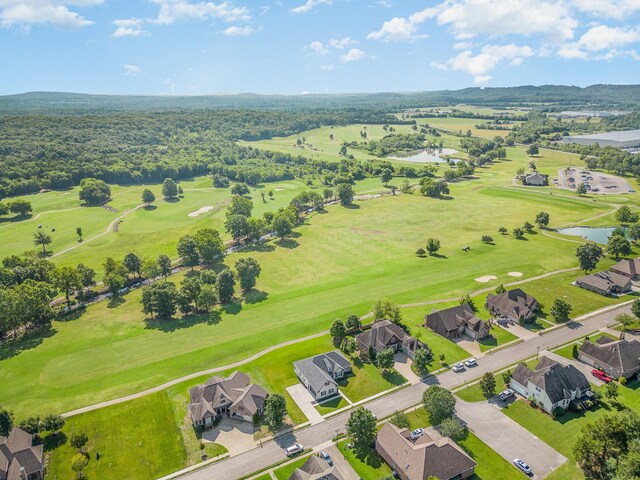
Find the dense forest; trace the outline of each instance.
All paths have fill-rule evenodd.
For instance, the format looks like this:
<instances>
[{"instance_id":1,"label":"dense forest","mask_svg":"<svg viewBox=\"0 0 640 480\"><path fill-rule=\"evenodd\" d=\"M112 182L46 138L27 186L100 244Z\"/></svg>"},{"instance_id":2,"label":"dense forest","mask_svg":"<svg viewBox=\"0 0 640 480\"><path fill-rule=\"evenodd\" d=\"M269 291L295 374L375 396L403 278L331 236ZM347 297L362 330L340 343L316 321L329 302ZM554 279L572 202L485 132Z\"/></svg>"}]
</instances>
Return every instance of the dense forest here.
<instances>
[{"instance_id":1,"label":"dense forest","mask_svg":"<svg viewBox=\"0 0 640 480\"><path fill-rule=\"evenodd\" d=\"M342 110L330 111L322 110L291 112L259 110L212 110L192 112L126 112L84 115L30 115L0 116L0 196L6 196L36 192L43 188L63 189L77 184L85 177L99 178L109 183L155 183L169 177L177 180L210 173L222 174L232 180L245 181L252 184L262 181L274 181L303 176L308 173L323 173L324 164L316 165L302 157L260 151L237 145L236 140L251 140L289 135L324 125L340 125L352 123L387 123L394 119L376 111Z\"/></svg>"}]
</instances>

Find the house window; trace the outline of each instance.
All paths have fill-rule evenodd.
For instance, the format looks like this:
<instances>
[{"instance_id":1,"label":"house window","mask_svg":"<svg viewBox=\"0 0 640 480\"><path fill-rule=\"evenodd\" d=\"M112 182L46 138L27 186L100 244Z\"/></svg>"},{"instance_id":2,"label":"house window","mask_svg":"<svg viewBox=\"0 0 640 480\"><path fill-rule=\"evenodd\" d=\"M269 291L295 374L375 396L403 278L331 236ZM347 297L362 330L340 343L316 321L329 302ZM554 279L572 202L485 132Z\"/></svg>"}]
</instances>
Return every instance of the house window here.
<instances>
[{"instance_id":1,"label":"house window","mask_svg":"<svg viewBox=\"0 0 640 480\"><path fill-rule=\"evenodd\" d=\"M334 393L334 389L333 388L328 390L328 394L330 394Z\"/></svg>"},{"instance_id":2,"label":"house window","mask_svg":"<svg viewBox=\"0 0 640 480\"><path fill-rule=\"evenodd\" d=\"M325 396L326 394L326 393L324 390L322 393L321 391L321 396Z\"/></svg>"}]
</instances>

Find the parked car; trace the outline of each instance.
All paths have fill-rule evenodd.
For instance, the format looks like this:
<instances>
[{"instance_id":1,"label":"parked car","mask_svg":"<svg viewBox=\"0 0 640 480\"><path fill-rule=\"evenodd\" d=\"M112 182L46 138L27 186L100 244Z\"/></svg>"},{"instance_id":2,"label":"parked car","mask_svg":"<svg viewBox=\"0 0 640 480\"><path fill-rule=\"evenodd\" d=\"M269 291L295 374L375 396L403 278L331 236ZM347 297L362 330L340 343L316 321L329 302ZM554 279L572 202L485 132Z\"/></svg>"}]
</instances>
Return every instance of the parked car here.
<instances>
[{"instance_id":1,"label":"parked car","mask_svg":"<svg viewBox=\"0 0 640 480\"><path fill-rule=\"evenodd\" d=\"M330 455L325 451L322 451L317 455L324 460L331 466L333 466L333 461Z\"/></svg>"},{"instance_id":2,"label":"parked car","mask_svg":"<svg viewBox=\"0 0 640 480\"><path fill-rule=\"evenodd\" d=\"M457 373L461 372L465 370L464 366L460 363L456 363L452 369L452 370Z\"/></svg>"},{"instance_id":3,"label":"parked car","mask_svg":"<svg viewBox=\"0 0 640 480\"><path fill-rule=\"evenodd\" d=\"M593 369L591 373L592 373L592 375L606 383L610 383L613 379L600 370L596 369Z\"/></svg>"},{"instance_id":4,"label":"parked car","mask_svg":"<svg viewBox=\"0 0 640 480\"><path fill-rule=\"evenodd\" d=\"M502 326L507 326L509 324L509 320L505 318L499 318L497 321L498 324Z\"/></svg>"},{"instance_id":5,"label":"parked car","mask_svg":"<svg viewBox=\"0 0 640 480\"><path fill-rule=\"evenodd\" d=\"M498 394L498 399L503 402L512 397L516 394L515 393L512 389L507 389Z\"/></svg>"},{"instance_id":6,"label":"parked car","mask_svg":"<svg viewBox=\"0 0 640 480\"><path fill-rule=\"evenodd\" d=\"M532 471L528 464L522 460L517 458L513 460L513 462L515 466L528 476L532 475Z\"/></svg>"},{"instance_id":7,"label":"parked car","mask_svg":"<svg viewBox=\"0 0 640 480\"><path fill-rule=\"evenodd\" d=\"M472 358L465 361L464 364L467 367L473 367L477 366L477 362L475 358Z\"/></svg>"},{"instance_id":8,"label":"parked car","mask_svg":"<svg viewBox=\"0 0 640 480\"><path fill-rule=\"evenodd\" d=\"M287 457L291 457L296 455L302 453L304 449L303 448L301 444L297 443L285 449L285 454Z\"/></svg>"},{"instance_id":9,"label":"parked car","mask_svg":"<svg viewBox=\"0 0 640 480\"><path fill-rule=\"evenodd\" d=\"M410 439L413 441L417 440L420 437L424 434L424 429L422 428L417 428L410 433Z\"/></svg>"}]
</instances>

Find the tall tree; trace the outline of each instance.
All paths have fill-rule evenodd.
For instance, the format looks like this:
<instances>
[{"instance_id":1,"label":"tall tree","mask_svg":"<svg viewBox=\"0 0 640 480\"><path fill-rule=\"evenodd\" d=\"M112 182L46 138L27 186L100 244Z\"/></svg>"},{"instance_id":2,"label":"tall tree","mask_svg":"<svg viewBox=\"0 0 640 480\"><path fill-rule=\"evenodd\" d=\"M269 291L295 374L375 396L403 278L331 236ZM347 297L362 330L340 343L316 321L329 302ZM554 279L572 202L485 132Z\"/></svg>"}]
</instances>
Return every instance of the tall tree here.
<instances>
[{"instance_id":1,"label":"tall tree","mask_svg":"<svg viewBox=\"0 0 640 480\"><path fill-rule=\"evenodd\" d=\"M341 183L337 185L335 190L340 203L343 206L348 206L352 204L354 199L355 194L351 184L347 183Z\"/></svg>"},{"instance_id":2,"label":"tall tree","mask_svg":"<svg viewBox=\"0 0 640 480\"><path fill-rule=\"evenodd\" d=\"M555 318L556 322L564 322L569 321L572 308L571 304L560 298L556 298L550 310L550 314Z\"/></svg>"},{"instance_id":3,"label":"tall tree","mask_svg":"<svg viewBox=\"0 0 640 480\"><path fill-rule=\"evenodd\" d=\"M285 397L278 393L275 393L268 396L265 402L265 405L263 413L265 421L272 431L279 429L282 425L287 414L287 407Z\"/></svg>"},{"instance_id":4,"label":"tall tree","mask_svg":"<svg viewBox=\"0 0 640 480\"><path fill-rule=\"evenodd\" d=\"M200 308L206 312L210 312L216 305L218 300L215 285L203 283L201 284L200 293L198 301Z\"/></svg>"},{"instance_id":5,"label":"tall tree","mask_svg":"<svg viewBox=\"0 0 640 480\"><path fill-rule=\"evenodd\" d=\"M387 298L383 298L376 301L373 306L372 310L374 320L381 320L386 319L390 320L395 323L399 323L402 318L400 307L396 303L391 300Z\"/></svg>"},{"instance_id":6,"label":"tall tree","mask_svg":"<svg viewBox=\"0 0 640 480\"><path fill-rule=\"evenodd\" d=\"M0 436L7 437L12 429L14 420L13 413L0 405Z\"/></svg>"},{"instance_id":7,"label":"tall tree","mask_svg":"<svg viewBox=\"0 0 640 480\"><path fill-rule=\"evenodd\" d=\"M232 238L236 243L240 243L243 238L249 234L249 228L248 217L241 215L232 215L227 218L225 225L225 230L230 234Z\"/></svg>"},{"instance_id":8,"label":"tall tree","mask_svg":"<svg viewBox=\"0 0 640 480\"><path fill-rule=\"evenodd\" d=\"M199 230L194 234L193 238L196 244L196 248L202 263L207 264L212 264L223 255L225 250L223 241L218 231L212 228L205 228Z\"/></svg>"},{"instance_id":9,"label":"tall tree","mask_svg":"<svg viewBox=\"0 0 640 480\"><path fill-rule=\"evenodd\" d=\"M393 173L391 169L387 168L383 168L380 177L382 182L386 187L390 181L391 181L393 177Z\"/></svg>"},{"instance_id":10,"label":"tall tree","mask_svg":"<svg viewBox=\"0 0 640 480\"><path fill-rule=\"evenodd\" d=\"M163 181L162 190L162 194L164 198L168 199L172 199L178 197L178 188L176 183L172 178L167 178Z\"/></svg>"},{"instance_id":11,"label":"tall tree","mask_svg":"<svg viewBox=\"0 0 640 480\"><path fill-rule=\"evenodd\" d=\"M61 266L56 271L54 283L57 289L64 293L68 307L70 304L70 295L82 288L82 280L80 274L77 269L69 266Z\"/></svg>"},{"instance_id":12,"label":"tall tree","mask_svg":"<svg viewBox=\"0 0 640 480\"><path fill-rule=\"evenodd\" d=\"M426 245L426 249L430 256L433 256L440 248L440 240L432 238L428 238Z\"/></svg>"},{"instance_id":13,"label":"tall tree","mask_svg":"<svg viewBox=\"0 0 640 480\"><path fill-rule=\"evenodd\" d=\"M161 318L170 318L174 316L176 312L176 307L178 292L174 283L170 282L156 282L145 286L142 290L142 297L141 301L143 308L143 313L151 315L151 319L156 315Z\"/></svg>"},{"instance_id":14,"label":"tall tree","mask_svg":"<svg viewBox=\"0 0 640 480\"><path fill-rule=\"evenodd\" d=\"M413 364L420 376L425 376L428 372L429 363L432 361L432 356L427 349L419 348L414 354Z\"/></svg>"},{"instance_id":15,"label":"tall tree","mask_svg":"<svg viewBox=\"0 0 640 480\"><path fill-rule=\"evenodd\" d=\"M86 178L80 181L79 199L84 201L89 205L99 205L109 201L111 194L111 188L102 180L94 178Z\"/></svg>"},{"instance_id":16,"label":"tall tree","mask_svg":"<svg viewBox=\"0 0 640 480\"><path fill-rule=\"evenodd\" d=\"M481 389L485 398L490 398L494 396L496 392L496 380L494 374L490 372L486 372L481 378L479 382L480 389Z\"/></svg>"},{"instance_id":17,"label":"tall tree","mask_svg":"<svg viewBox=\"0 0 640 480\"><path fill-rule=\"evenodd\" d=\"M251 199L243 196L235 196L231 198L229 206L227 207L226 214L227 218L233 215L241 215L248 218L251 214L253 207L253 203Z\"/></svg>"},{"instance_id":18,"label":"tall tree","mask_svg":"<svg viewBox=\"0 0 640 480\"><path fill-rule=\"evenodd\" d=\"M231 190L231 194L234 195L244 196L245 195L249 195L250 191L249 187L244 183L237 183L232 186Z\"/></svg>"},{"instance_id":19,"label":"tall tree","mask_svg":"<svg viewBox=\"0 0 640 480\"><path fill-rule=\"evenodd\" d=\"M346 329L345 325L341 319L335 319L330 328L330 334L332 338L335 345L341 345L344 340L346 336Z\"/></svg>"},{"instance_id":20,"label":"tall tree","mask_svg":"<svg viewBox=\"0 0 640 480\"><path fill-rule=\"evenodd\" d=\"M628 205L622 205L616 212L616 220L623 225L638 222L638 214L633 212Z\"/></svg>"},{"instance_id":21,"label":"tall tree","mask_svg":"<svg viewBox=\"0 0 640 480\"><path fill-rule=\"evenodd\" d=\"M46 246L52 243L52 237L41 230L37 230L33 235L34 241L34 246L42 246L42 252L46 254Z\"/></svg>"},{"instance_id":22,"label":"tall tree","mask_svg":"<svg viewBox=\"0 0 640 480\"><path fill-rule=\"evenodd\" d=\"M216 285L218 297L221 303L229 303L233 298L235 287L235 281L234 276L230 269L226 268L217 274Z\"/></svg>"},{"instance_id":23,"label":"tall tree","mask_svg":"<svg viewBox=\"0 0 640 480\"><path fill-rule=\"evenodd\" d=\"M142 202L148 206L152 204L155 200L156 198L153 192L149 189L144 189L141 196L142 200Z\"/></svg>"},{"instance_id":24,"label":"tall tree","mask_svg":"<svg viewBox=\"0 0 640 480\"><path fill-rule=\"evenodd\" d=\"M257 278L258 278L261 272L261 268L258 262L254 258L249 257L240 259L235 263L235 267L239 280L240 286L244 292L247 292L255 286Z\"/></svg>"},{"instance_id":25,"label":"tall tree","mask_svg":"<svg viewBox=\"0 0 640 480\"><path fill-rule=\"evenodd\" d=\"M170 259L167 255L161 254L163 255L159 255L157 261L160 273L165 279L172 273L172 263Z\"/></svg>"},{"instance_id":26,"label":"tall tree","mask_svg":"<svg viewBox=\"0 0 640 480\"><path fill-rule=\"evenodd\" d=\"M394 364L394 350L391 348L385 348L378 351L376 355L376 364L378 368L385 372L392 368Z\"/></svg>"},{"instance_id":27,"label":"tall tree","mask_svg":"<svg viewBox=\"0 0 640 480\"><path fill-rule=\"evenodd\" d=\"M283 240L293 232L294 223L289 213L286 211L275 213L271 222L271 228L276 236Z\"/></svg>"},{"instance_id":28,"label":"tall tree","mask_svg":"<svg viewBox=\"0 0 640 480\"><path fill-rule=\"evenodd\" d=\"M182 264L192 269L199 264L200 257L197 248L197 244L193 237L189 235L181 236L178 242L177 249L178 254L182 259Z\"/></svg>"},{"instance_id":29,"label":"tall tree","mask_svg":"<svg viewBox=\"0 0 640 480\"><path fill-rule=\"evenodd\" d=\"M356 450L366 450L374 440L376 435L376 421L371 411L361 406L352 410L346 425L346 430L347 434L353 443Z\"/></svg>"},{"instance_id":30,"label":"tall tree","mask_svg":"<svg viewBox=\"0 0 640 480\"><path fill-rule=\"evenodd\" d=\"M612 235L609 239L607 243L607 253L617 259L621 257L630 255L632 251L630 242L623 236L619 235Z\"/></svg>"},{"instance_id":31,"label":"tall tree","mask_svg":"<svg viewBox=\"0 0 640 480\"><path fill-rule=\"evenodd\" d=\"M131 253L126 254L124 258L123 263L124 267L126 268L128 272L138 276L139 278L141 275L141 270L142 262L140 258L134 253L130 252Z\"/></svg>"},{"instance_id":32,"label":"tall tree","mask_svg":"<svg viewBox=\"0 0 640 480\"><path fill-rule=\"evenodd\" d=\"M590 241L584 244L579 246L576 251L576 255L579 261L580 269L586 273L595 269L599 261L604 255L604 249L594 242Z\"/></svg>"},{"instance_id":33,"label":"tall tree","mask_svg":"<svg viewBox=\"0 0 640 480\"><path fill-rule=\"evenodd\" d=\"M535 219L535 223L541 228L548 226L550 219L550 215L546 212L542 211L537 214Z\"/></svg>"},{"instance_id":34,"label":"tall tree","mask_svg":"<svg viewBox=\"0 0 640 480\"><path fill-rule=\"evenodd\" d=\"M451 392L443 387L437 385L433 385L424 392L422 397L423 405L433 425L438 425L444 421L445 419L453 417L456 411L455 408L456 401Z\"/></svg>"},{"instance_id":35,"label":"tall tree","mask_svg":"<svg viewBox=\"0 0 640 480\"><path fill-rule=\"evenodd\" d=\"M9 210L17 215L21 216L25 216L29 215L32 211L32 206L30 202L20 199L12 201L9 205Z\"/></svg>"}]
</instances>

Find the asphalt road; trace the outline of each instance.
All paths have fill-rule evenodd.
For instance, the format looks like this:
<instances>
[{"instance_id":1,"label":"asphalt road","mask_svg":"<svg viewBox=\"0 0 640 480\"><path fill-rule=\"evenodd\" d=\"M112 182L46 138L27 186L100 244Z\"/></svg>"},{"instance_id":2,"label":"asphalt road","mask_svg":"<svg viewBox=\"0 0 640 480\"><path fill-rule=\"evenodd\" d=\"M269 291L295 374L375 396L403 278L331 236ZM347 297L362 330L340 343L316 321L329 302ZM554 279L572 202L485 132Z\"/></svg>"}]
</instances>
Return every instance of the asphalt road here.
<instances>
[{"instance_id":1,"label":"asphalt road","mask_svg":"<svg viewBox=\"0 0 640 480\"><path fill-rule=\"evenodd\" d=\"M617 313L630 313L630 306L626 304L584 316L562 328L557 329L547 334L533 338L483 357L476 367L460 373L449 371L421 382L368 402L365 406L379 418L387 417L397 410L404 410L420 402L422 393L432 384L437 384L450 389L477 379L484 373L498 371L547 349L575 340L613 323ZM331 440L337 433L343 433L350 411L346 411L323 422L283 435L256 448L179 477L190 480L230 480L244 477L284 459L283 449L294 443L300 443L307 449ZM484 431L482 437L495 434L495 442L485 442L491 444L499 441L502 435L499 430ZM510 460L518 456L514 447L514 454L504 449L499 453ZM539 466L548 474L550 466L545 467ZM463 408L461 419L465 420ZM557 458L551 460L556 463Z\"/></svg>"}]
</instances>

